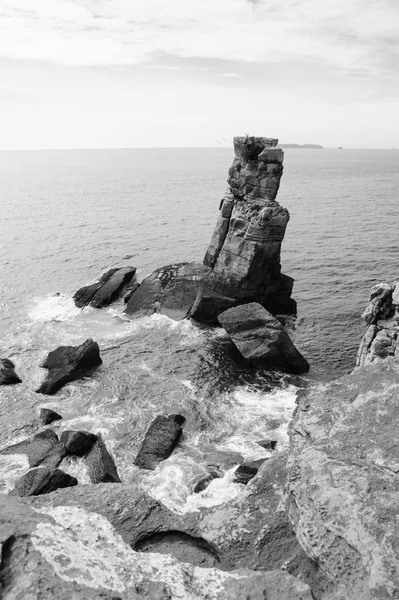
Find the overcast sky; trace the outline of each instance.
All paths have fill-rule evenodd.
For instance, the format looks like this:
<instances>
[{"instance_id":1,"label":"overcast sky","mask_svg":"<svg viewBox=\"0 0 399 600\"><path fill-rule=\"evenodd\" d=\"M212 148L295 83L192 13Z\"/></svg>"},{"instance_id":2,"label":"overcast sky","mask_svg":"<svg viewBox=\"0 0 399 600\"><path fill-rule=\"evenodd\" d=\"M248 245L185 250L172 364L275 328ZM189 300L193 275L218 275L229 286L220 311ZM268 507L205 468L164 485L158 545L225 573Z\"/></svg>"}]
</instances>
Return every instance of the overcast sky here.
<instances>
[{"instance_id":1,"label":"overcast sky","mask_svg":"<svg viewBox=\"0 0 399 600\"><path fill-rule=\"evenodd\" d=\"M327 147L390 148L399 146L399 0L0 0L0 149L59 148L209 146L230 145L233 135L251 134L278 137L281 142L319 143Z\"/></svg>"}]
</instances>

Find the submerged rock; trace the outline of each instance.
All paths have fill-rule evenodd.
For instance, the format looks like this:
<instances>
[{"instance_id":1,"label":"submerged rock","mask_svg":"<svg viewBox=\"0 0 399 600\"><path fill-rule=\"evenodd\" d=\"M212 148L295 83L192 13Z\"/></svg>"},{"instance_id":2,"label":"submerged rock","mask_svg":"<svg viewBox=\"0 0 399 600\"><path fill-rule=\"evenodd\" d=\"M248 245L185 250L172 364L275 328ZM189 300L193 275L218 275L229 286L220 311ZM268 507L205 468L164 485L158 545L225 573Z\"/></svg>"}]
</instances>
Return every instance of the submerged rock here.
<instances>
[{"instance_id":1,"label":"submerged rock","mask_svg":"<svg viewBox=\"0 0 399 600\"><path fill-rule=\"evenodd\" d=\"M275 201L283 170L282 164L284 155L283 150L275 148L277 141L266 137L234 137L235 158L228 177L228 190L220 205L220 215L210 244L204 259L204 264L210 268L212 272L205 276L190 314L195 319L201 322L216 324L218 315L232 306L255 301L266 307L272 314L287 313L296 313L296 304L291 298L293 279L281 273L280 257L281 245L289 218L289 212Z\"/></svg>"},{"instance_id":2,"label":"submerged rock","mask_svg":"<svg viewBox=\"0 0 399 600\"><path fill-rule=\"evenodd\" d=\"M31 598L42 598L48 600L96 600L100 598L104 600L176 600L180 599L201 600L208 598L215 600L242 600L247 597L256 600L312 600L312 595L308 585L280 569L262 572L245 569L228 572L215 568L205 569L179 561L169 555L135 552L122 538L107 519L99 513L86 510L77 506L43 506L39 514L20 499L0 495L0 540L2 547L1 575L3 584L2 591L4 598L27 598L27 589ZM59 489L52 495L51 502L65 492ZM35 503L47 499L35 498ZM72 496L77 488L71 488Z\"/></svg>"},{"instance_id":3,"label":"submerged rock","mask_svg":"<svg viewBox=\"0 0 399 600\"><path fill-rule=\"evenodd\" d=\"M296 348L281 323L258 303L250 303L224 311L218 318L219 322L229 335L243 356L255 366L268 366L285 370L291 373L301 373L309 370L309 364Z\"/></svg>"},{"instance_id":4,"label":"submerged rock","mask_svg":"<svg viewBox=\"0 0 399 600\"><path fill-rule=\"evenodd\" d=\"M55 432L50 429L47 429L30 438L9 446L0 450L0 455L24 454L28 457L29 467L46 466L53 469L57 467L66 455L65 447L60 442Z\"/></svg>"},{"instance_id":5,"label":"submerged rock","mask_svg":"<svg viewBox=\"0 0 399 600\"><path fill-rule=\"evenodd\" d=\"M129 315L135 314L137 316L150 315L156 312L178 320L186 317L195 299L201 278L210 269L199 263L178 263L169 265L156 270L143 280L138 288L131 295L124 312Z\"/></svg>"},{"instance_id":6,"label":"submerged rock","mask_svg":"<svg viewBox=\"0 0 399 600\"><path fill-rule=\"evenodd\" d=\"M59 469L55 469L53 470L47 467L39 467L30 470L16 482L12 495L25 496L33 496L50 493L56 490L56 489L76 486L78 482L76 478Z\"/></svg>"},{"instance_id":7,"label":"submerged rock","mask_svg":"<svg viewBox=\"0 0 399 600\"><path fill-rule=\"evenodd\" d=\"M49 353L47 358L41 366L49 370L46 380L42 384L35 392L50 395L54 394L63 387L66 383L82 378L94 367L100 365L102 361L100 356L98 344L91 339L88 339L79 346L62 346Z\"/></svg>"},{"instance_id":8,"label":"submerged rock","mask_svg":"<svg viewBox=\"0 0 399 600\"><path fill-rule=\"evenodd\" d=\"M399 365L394 359L388 358L382 363L368 366L329 384L313 388L300 397L297 411L290 427L290 451L286 495L287 508L299 542L309 556L317 562L330 583L331 592L328 598L351 600L382 600L399 597L399 532L398 525L399 503L399 413L398 409Z\"/></svg>"},{"instance_id":9,"label":"submerged rock","mask_svg":"<svg viewBox=\"0 0 399 600\"><path fill-rule=\"evenodd\" d=\"M0 361L0 385L8 385L21 383L22 381L15 372L15 365L10 359L6 358L2 358Z\"/></svg>"},{"instance_id":10,"label":"submerged rock","mask_svg":"<svg viewBox=\"0 0 399 600\"><path fill-rule=\"evenodd\" d=\"M75 455L81 457L83 456L90 450L97 439L97 436L95 434L85 431L64 430L61 435L60 440L69 455Z\"/></svg>"},{"instance_id":11,"label":"submerged rock","mask_svg":"<svg viewBox=\"0 0 399 600\"><path fill-rule=\"evenodd\" d=\"M94 444L86 455L84 459L87 466L90 479L92 484L105 483L121 483L114 460L108 451L106 446L100 434L97 434L97 439Z\"/></svg>"},{"instance_id":12,"label":"submerged rock","mask_svg":"<svg viewBox=\"0 0 399 600\"><path fill-rule=\"evenodd\" d=\"M76 292L73 298L76 306L81 308L90 304L92 307L100 308L108 305L117 299L120 295L123 289L132 279L136 272L136 267L124 267L122 268L114 268L103 274L98 282L81 288Z\"/></svg>"},{"instance_id":13,"label":"submerged rock","mask_svg":"<svg viewBox=\"0 0 399 600\"><path fill-rule=\"evenodd\" d=\"M185 421L185 417L177 414L167 416L159 415L154 420L146 433L134 463L141 468L150 469L154 469L162 461L169 457L180 440L182 433L182 426Z\"/></svg>"},{"instance_id":14,"label":"submerged rock","mask_svg":"<svg viewBox=\"0 0 399 600\"><path fill-rule=\"evenodd\" d=\"M52 423L54 421L63 419L62 418L62 416L54 410L46 408L41 408L40 411L40 417L39 417L43 424L43 425L47 425Z\"/></svg>"}]
</instances>

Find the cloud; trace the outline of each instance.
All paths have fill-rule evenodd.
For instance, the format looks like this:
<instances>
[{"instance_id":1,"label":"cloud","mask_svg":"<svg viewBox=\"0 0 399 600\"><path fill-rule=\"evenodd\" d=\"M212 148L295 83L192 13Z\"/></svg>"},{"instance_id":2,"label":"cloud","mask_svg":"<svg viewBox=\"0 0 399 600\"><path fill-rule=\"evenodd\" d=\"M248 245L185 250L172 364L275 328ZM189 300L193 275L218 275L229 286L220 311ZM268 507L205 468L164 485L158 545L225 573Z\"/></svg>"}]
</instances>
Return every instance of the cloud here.
<instances>
[{"instance_id":1,"label":"cloud","mask_svg":"<svg viewBox=\"0 0 399 600\"><path fill-rule=\"evenodd\" d=\"M282 62L295 59L334 65L343 69L367 69L368 73L394 68L392 59L388 68L385 60L387 55L398 57L397 25L399 10L396 0L288 0L278 3L273 0L145 0L44 0L34 3L30 0L2 0L0 7L0 57L49 61L70 65L127 65L151 63L161 54L184 59L190 58L217 59L260 63L265 62Z\"/></svg>"}]
</instances>

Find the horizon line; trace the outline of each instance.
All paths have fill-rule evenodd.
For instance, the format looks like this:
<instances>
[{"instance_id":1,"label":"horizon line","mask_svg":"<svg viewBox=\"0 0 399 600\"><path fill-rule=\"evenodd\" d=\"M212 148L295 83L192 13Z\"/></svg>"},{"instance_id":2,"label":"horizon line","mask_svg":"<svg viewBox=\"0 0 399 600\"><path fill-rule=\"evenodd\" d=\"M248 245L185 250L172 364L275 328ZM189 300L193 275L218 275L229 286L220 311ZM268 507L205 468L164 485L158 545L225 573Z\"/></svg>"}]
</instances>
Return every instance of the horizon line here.
<instances>
[{"instance_id":1,"label":"horizon line","mask_svg":"<svg viewBox=\"0 0 399 600\"><path fill-rule=\"evenodd\" d=\"M8 148L0 149L0 152L27 152L68 151L94 151L117 150L174 150L183 149L187 150L198 149L219 149L221 150L234 149L233 144L226 146L217 145L213 146L126 146L82 147L48 148ZM335 147L323 146L320 148L306 148L300 147L286 148L282 148L283 151L290 150L385 150L398 151L399 147ZM281 142L281 144L292 144L292 142Z\"/></svg>"}]
</instances>

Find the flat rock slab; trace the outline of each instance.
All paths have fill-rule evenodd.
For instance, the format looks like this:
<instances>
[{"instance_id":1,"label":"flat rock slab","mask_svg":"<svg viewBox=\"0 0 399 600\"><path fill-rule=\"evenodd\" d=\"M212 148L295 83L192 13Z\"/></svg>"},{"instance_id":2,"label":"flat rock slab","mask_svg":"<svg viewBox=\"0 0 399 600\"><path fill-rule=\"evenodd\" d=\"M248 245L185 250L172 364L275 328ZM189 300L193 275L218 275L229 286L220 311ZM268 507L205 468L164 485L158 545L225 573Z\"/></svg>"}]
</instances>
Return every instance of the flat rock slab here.
<instances>
[{"instance_id":1,"label":"flat rock slab","mask_svg":"<svg viewBox=\"0 0 399 600\"><path fill-rule=\"evenodd\" d=\"M67 455L64 447L60 442L55 432L50 429L46 429L32 437L15 444L6 447L0 450L1 455L23 454L27 456L30 467L45 466L52 468L56 468L60 463L62 459Z\"/></svg>"},{"instance_id":2,"label":"flat rock slab","mask_svg":"<svg viewBox=\"0 0 399 600\"><path fill-rule=\"evenodd\" d=\"M75 486L79 483L76 478L59 469L52 470L47 467L39 467L30 470L16 482L14 490L12 492L13 495L22 496L35 496L43 494L47 494L56 490L57 489Z\"/></svg>"},{"instance_id":3,"label":"flat rock slab","mask_svg":"<svg viewBox=\"0 0 399 600\"><path fill-rule=\"evenodd\" d=\"M9 385L21 383L22 381L15 372L15 365L10 359L6 358L0 358L0 385Z\"/></svg>"},{"instance_id":4,"label":"flat rock slab","mask_svg":"<svg viewBox=\"0 0 399 600\"><path fill-rule=\"evenodd\" d=\"M263 307L257 303L249 303L224 311L218 318L219 322L229 335L243 356L255 366L266 366L280 369L292 373L302 373L309 370L309 364L296 348L281 323Z\"/></svg>"},{"instance_id":5,"label":"flat rock slab","mask_svg":"<svg viewBox=\"0 0 399 600\"><path fill-rule=\"evenodd\" d=\"M398 525L399 503L399 412L398 408L399 386L399 364L393 359L387 359L382 363L362 368L334 382L311 389L300 396L297 410L290 428L290 457L288 463L287 490L287 507L299 541L307 553L317 561L329 580L332 588L331 598L350 600L384 600L399 597L399 530Z\"/></svg>"},{"instance_id":6,"label":"flat rock slab","mask_svg":"<svg viewBox=\"0 0 399 600\"><path fill-rule=\"evenodd\" d=\"M312 600L310 589L306 584L281 570L261 572L244 569L238 571L226 572L216 568L205 569L179 561L169 555L135 552L122 538L103 515L74 506L43 506L38 513L19 499L0 495L0 541L2 549L2 561L0 569L3 598L53 600L98 600L162 600L203 600L207 598L214 600L265 600Z\"/></svg>"},{"instance_id":7,"label":"flat rock slab","mask_svg":"<svg viewBox=\"0 0 399 600\"><path fill-rule=\"evenodd\" d=\"M91 339L88 339L79 346L62 346L49 353L47 358L41 366L49 370L46 380L42 384L35 392L50 395L54 394L62 388L67 383L82 378L92 369L102 363L98 344Z\"/></svg>"},{"instance_id":8,"label":"flat rock slab","mask_svg":"<svg viewBox=\"0 0 399 600\"><path fill-rule=\"evenodd\" d=\"M208 268L199 263L178 263L169 265L156 270L141 282L140 286L132 295L128 302L124 312L129 315L143 316L156 313L164 314L176 320L184 319L191 309L197 294L198 287L202 277L209 272Z\"/></svg>"},{"instance_id":9,"label":"flat rock slab","mask_svg":"<svg viewBox=\"0 0 399 600\"><path fill-rule=\"evenodd\" d=\"M121 483L115 463L104 442L101 435L97 433L97 439L94 444L86 455L84 459L87 466L90 479L92 484L105 483Z\"/></svg>"},{"instance_id":10,"label":"flat rock slab","mask_svg":"<svg viewBox=\"0 0 399 600\"><path fill-rule=\"evenodd\" d=\"M159 463L169 457L178 443L182 434L182 425L185 421L185 417L176 414L167 416L158 415L151 424L147 432L134 462L134 464L142 468L149 469L155 469Z\"/></svg>"},{"instance_id":11,"label":"flat rock slab","mask_svg":"<svg viewBox=\"0 0 399 600\"><path fill-rule=\"evenodd\" d=\"M77 431L73 430L66 430L61 433L60 441L64 445L66 452L70 455L75 455L81 457L83 456L90 450L97 439L97 436L93 433L81 430Z\"/></svg>"},{"instance_id":12,"label":"flat rock slab","mask_svg":"<svg viewBox=\"0 0 399 600\"><path fill-rule=\"evenodd\" d=\"M126 285L130 283L136 272L136 268L132 266L120 268L114 268L103 274L98 282L81 288L76 292L73 298L76 306L79 308L90 305L96 308L100 308L108 305L118 299Z\"/></svg>"}]
</instances>

